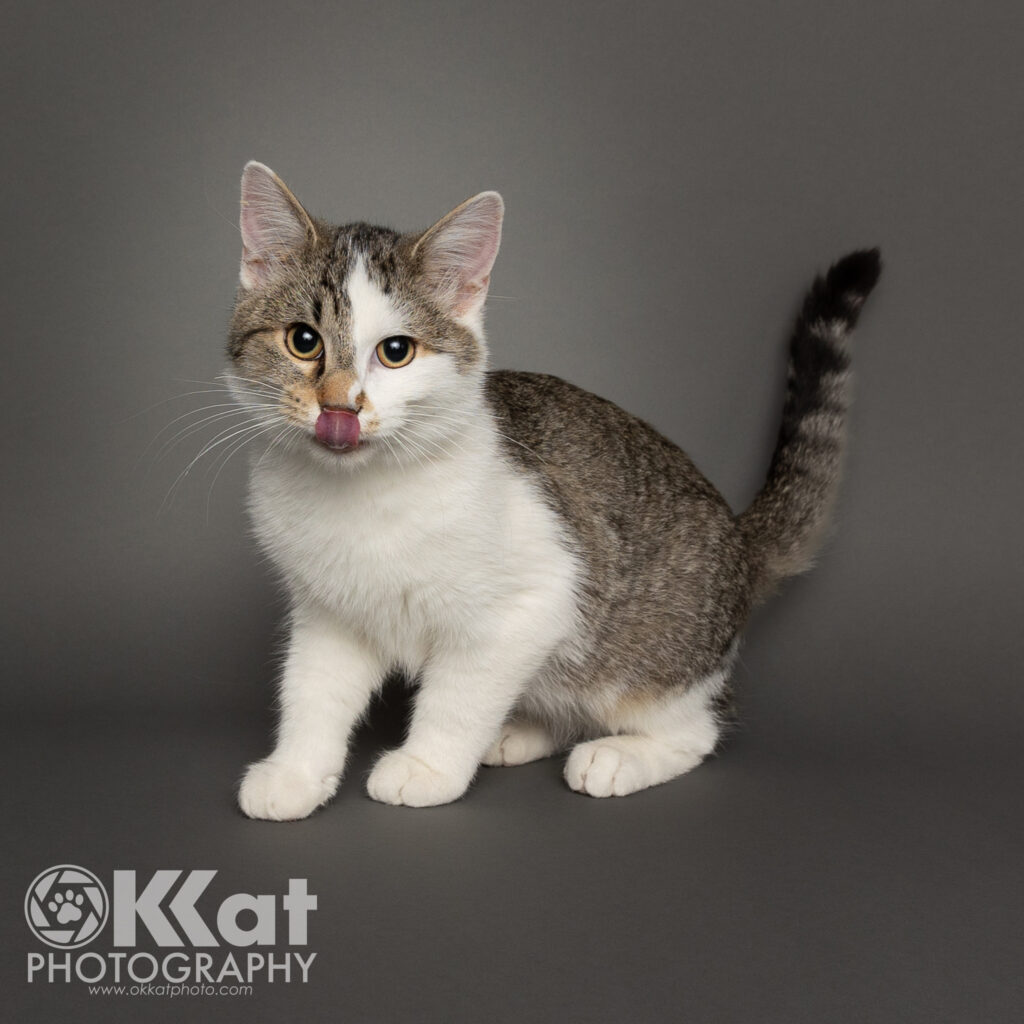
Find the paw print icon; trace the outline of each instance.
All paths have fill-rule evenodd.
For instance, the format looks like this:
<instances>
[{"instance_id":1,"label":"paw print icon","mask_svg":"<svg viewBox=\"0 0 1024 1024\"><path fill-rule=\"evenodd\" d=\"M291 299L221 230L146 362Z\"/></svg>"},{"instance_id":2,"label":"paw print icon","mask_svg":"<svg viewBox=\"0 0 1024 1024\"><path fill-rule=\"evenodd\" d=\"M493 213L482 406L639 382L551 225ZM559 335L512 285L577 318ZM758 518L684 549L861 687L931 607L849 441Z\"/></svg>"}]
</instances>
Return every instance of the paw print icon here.
<instances>
[{"instance_id":1,"label":"paw print icon","mask_svg":"<svg viewBox=\"0 0 1024 1024\"><path fill-rule=\"evenodd\" d=\"M84 902L84 897L82 893L77 893L68 888L63 894L59 892L55 894L52 900L47 903L47 908L51 914L56 914L56 919L59 924L65 924L79 921L82 916L81 908Z\"/></svg>"},{"instance_id":2,"label":"paw print icon","mask_svg":"<svg viewBox=\"0 0 1024 1024\"><path fill-rule=\"evenodd\" d=\"M38 939L51 946L68 949L86 945L102 930L108 916L109 900L105 888L96 876L86 869L73 865L59 865L45 870L34 879L26 894L25 914L28 925Z\"/></svg>"}]
</instances>

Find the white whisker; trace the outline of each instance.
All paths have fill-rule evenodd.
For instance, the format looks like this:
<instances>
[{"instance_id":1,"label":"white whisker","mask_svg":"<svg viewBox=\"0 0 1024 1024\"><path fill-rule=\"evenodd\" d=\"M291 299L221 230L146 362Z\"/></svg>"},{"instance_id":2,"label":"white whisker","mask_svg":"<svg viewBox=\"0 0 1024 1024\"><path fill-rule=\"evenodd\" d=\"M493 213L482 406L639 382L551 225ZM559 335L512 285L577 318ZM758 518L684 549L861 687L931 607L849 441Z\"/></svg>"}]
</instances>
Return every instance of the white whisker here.
<instances>
[{"instance_id":1,"label":"white whisker","mask_svg":"<svg viewBox=\"0 0 1024 1024\"><path fill-rule=\"evenodd\" d=\"M276 422L266 426L231 446L227 451L227 455L222 458L219 467L213 477L206 497L206 518L209 519L210 504L214 487L223 470L232 457L244 447L264 434L278 427L280 423ZM207 471L207 476L212 466Z\"/></svg>"},{"instance_id":2,"label":"white whisker","mask_svg":"<svg viewBox=\"0 0 1024 1024\"><path fill-rule=\"evenodd\" d=\"M243 405L233 402L204 406L181 415L170 421L154 436L140 455L136 465L141 462L164 433L181 420L210 410L228 407L227 411L214 413L199 420L185 425L164 441L154 458L158 462L168 450L181 440L211 423L227 417L245 415L257 410L265 409L269 410L276 407L268 404L247 404Z\"/></svg>"},{"instance_id":3,"label":"white whisker","mask_svg":"<svg viewBox=\"0 0 1024 1024\"><path fill-rule=\"evenodd\" d=\"M233 438L271 421L266 419L265 421L236 429L232 426L222 431L206 444L181 472L172 484L164 498L158 510L158 515L162 513L173 493L199 460L214 449L228 442Z\"/></svg>"}]
</instances>

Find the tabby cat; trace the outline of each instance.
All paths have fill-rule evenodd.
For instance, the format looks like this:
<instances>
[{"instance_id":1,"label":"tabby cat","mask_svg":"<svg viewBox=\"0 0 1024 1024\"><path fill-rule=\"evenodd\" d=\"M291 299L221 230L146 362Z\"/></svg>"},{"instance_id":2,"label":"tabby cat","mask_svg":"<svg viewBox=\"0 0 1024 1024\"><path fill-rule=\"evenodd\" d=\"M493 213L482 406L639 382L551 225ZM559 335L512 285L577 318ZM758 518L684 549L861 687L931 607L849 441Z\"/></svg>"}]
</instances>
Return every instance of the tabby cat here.
<instances>
[{"instance_id":1,"label":"tabby cat","mask_svg":"<svg viewBox=\"0 0 1024 1024\"><path fill-rule=\"evenodd\" d=\"M482 310L502 231L503 201L495 191L474 196L425 231L406 234L362 223L336 227L312 217L271 169L253 161L242 175L240 286L230 328L231 388L277 431L253 464L250 507L258 541L277 569L290 597L290 637L281 685L280 724L273 753L246 769L238 798L250 818L301 819L332 798L342 777L351 732L386 677L397 670L418 686L406 742L380 757L367 780L368 795L385 803L424 807L456 800L466 792L480 765L518 765L568 750L563 776L572 789L595 797L622 796L669 780L695 767L716 748L729 698L728 676L747 613L781 579L807 569L829 518L838 483L850 378L847 337L881 270L878 250L854 252L815 281L795 325L781 429L766 483L748 510L737 516L679 448L618 406L553 376L488 369Z\"/></svg>"}]
</instances>

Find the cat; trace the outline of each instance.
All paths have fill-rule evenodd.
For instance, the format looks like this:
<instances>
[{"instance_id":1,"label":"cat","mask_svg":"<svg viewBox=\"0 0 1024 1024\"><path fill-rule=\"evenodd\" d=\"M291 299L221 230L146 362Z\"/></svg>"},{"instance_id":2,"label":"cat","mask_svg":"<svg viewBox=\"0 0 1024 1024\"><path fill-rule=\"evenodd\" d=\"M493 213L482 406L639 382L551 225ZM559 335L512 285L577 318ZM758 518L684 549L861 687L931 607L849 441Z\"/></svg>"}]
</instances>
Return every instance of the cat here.
<instances>
[{"instance_id":1,"label":"cat","mask_svg":"<svg viewBox=\"0 0 1024 1024\"><path fill-rule=\"evenodd\" d=\"M716 747L730 700L728 680L741 629L752 609L780 580L809 568L837 493L850 379L847 338L881 270L878 249L853 252L814 281L792 335L783 422L765 485L748 510L737 517L684 453L647 424L609 402L551 375L488 370L482 311L500 241L504 204L497 192L483 192L459 206L425 232L404 234L360 222L337 228L312 217L271 169L251 161L242 177L240 283L229 330L230 387L278 432L253 464L249 506L257 540L279 573L290 598L290 636L280 689L280 722L273 753L247 768L239 789L240 808L253 819L303 819L333 797L344 770L350 734L385 678L397 670L419 686L405 743L378 758L366 783L370 798L394 805L427 806L455 801L466 792L481 765L518 765L568 750L563 777L573 790L596 797L621 796L673 779L700 764Z\"/></svg>"}]
</instances>

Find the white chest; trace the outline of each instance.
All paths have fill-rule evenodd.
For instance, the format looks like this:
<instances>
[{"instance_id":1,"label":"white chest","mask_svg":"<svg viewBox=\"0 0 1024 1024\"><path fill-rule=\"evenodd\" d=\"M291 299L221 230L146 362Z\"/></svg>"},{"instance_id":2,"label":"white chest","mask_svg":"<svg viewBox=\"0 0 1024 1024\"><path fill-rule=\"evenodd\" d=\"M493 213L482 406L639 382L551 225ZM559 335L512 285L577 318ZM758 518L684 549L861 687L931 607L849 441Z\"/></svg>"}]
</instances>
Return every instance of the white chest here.
<instances>
[{"instance_id":1,"label":"white chest","mask_svg":"<svg viewBox=\"0 0 1024 1024\"><path fill-rule=\"evenodd\" d=\"M421 665L440 638L485 636L487 631L498 628L503 606L527 593L543 613L570 620L577 573L575 561L566 549L559 524L529 484L502 464L478 459L376 473L324 474L320 468L284 461L259 467L252 480L251 507L257 537L282 574L297 601L312 601L330 609L389 658L411 669Z\"/></svg>"}]
</instances>

